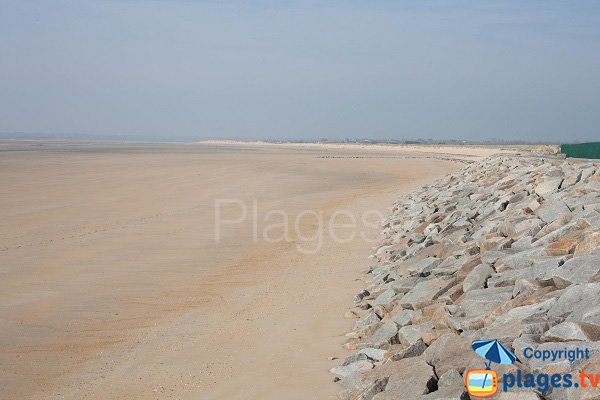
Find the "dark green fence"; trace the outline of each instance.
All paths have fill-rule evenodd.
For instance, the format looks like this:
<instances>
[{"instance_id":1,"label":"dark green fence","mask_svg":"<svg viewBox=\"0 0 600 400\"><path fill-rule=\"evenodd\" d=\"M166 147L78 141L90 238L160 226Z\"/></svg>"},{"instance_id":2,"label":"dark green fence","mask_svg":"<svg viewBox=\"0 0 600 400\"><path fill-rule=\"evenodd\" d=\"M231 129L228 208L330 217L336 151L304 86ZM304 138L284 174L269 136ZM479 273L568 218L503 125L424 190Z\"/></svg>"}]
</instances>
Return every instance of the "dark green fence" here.
<instances>
[{"instance_id":1,"label":"dark green fence","mask_svg":"<svg viewBox=\"0 0 600 400\"><path fill-rule=\"evenodd\" d=\"M578 158L600 159L600 142L591 142L593 143L570 144L561 144L561 153L565 154L567 157Z\"/></svg>"}]
</instances>

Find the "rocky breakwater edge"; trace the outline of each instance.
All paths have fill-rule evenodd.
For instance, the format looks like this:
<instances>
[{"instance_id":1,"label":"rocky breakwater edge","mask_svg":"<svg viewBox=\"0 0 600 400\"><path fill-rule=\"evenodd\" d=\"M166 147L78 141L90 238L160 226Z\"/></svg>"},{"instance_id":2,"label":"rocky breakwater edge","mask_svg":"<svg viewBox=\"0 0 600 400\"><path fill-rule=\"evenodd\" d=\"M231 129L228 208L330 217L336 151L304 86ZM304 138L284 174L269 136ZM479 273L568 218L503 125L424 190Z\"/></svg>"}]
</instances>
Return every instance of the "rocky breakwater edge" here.
<instances>
[{"instance_id":1,"label":"rocky breakwater edge","mask_svg":"<svg viewBox=\"0 0 600 400\"><path fill-rule=\"evenodd\" d=\"M472 340L496 339L516 355L517 361L511 365L493 364L501 381L504 373L564 373L585 370L600 372L600 163L526 156L493 156L472 164L410 194L395 204L391 216L382 224L382 239L372 258L375 262L368 270L366 288L354 297L354 307L345 316L357 319L354 328L348 335L344 347L353 352L331 371L342 388L338 398L348 400L469 399L463 375L467 370L485 368L484 360L471 349ZM499 390L497 399L600 399L600 389L519 387L515 386L508 391ZM560 350L577 347L589 348L589 358L574 360L542 360L525 356L525 350Z\"/></svg>"}]
</instances>

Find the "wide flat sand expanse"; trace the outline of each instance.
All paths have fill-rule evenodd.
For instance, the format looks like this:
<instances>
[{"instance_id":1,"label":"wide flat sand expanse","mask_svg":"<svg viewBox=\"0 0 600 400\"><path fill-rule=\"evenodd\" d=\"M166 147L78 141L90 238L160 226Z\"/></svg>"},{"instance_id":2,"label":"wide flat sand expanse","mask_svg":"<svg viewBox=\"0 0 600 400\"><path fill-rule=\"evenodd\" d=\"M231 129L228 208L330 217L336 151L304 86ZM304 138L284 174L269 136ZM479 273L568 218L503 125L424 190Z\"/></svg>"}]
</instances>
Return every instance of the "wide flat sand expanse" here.
<instances>
[{"instance_id":1,"label":"wide flat sand expanse","mask_svg":"<svg viewBox=\"0 0 600 400\"><path fill-rule=\"evenodd\" d=\"M343 319L353 293L359 290L372 243L360 236L377 237L378 227L359 221L367 210L385 213L398 195L460 168L461 164L421 153L357 148L289 147L204 144L144 144L31 142L0 142L0 396L4 399L329 399L339 390L326 370L338 364L327 357L345 355L341 343L354 321ZM329 221L336 211L346 210L360 222L356 228L335 225L335 234L344 239L343 244L306 212L295 225L295 218L306 209ZM237 219L245 206L248 217L241 223L221 226L219 241L215 236L215 203L219 199L238 199L220 208L222 218ZM272 222L282 222L282 212L289 216L288 223L265 232ZM322 240L302 241L319 230L325 233ZM289 240L264 240L281 235L287 227ZM268 211L281 210L265 221Z\"/></svg>"}]
</instances>

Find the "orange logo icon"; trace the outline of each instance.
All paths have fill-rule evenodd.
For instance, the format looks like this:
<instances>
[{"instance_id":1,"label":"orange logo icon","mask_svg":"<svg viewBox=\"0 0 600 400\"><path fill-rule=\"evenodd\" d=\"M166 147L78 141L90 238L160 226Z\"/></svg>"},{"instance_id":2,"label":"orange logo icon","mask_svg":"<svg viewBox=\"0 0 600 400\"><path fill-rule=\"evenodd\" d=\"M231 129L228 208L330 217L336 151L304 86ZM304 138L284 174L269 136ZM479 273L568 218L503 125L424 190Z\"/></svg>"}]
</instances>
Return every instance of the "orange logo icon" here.
<instances>
[{"instance_id":1,"label":"orange logo icon","mask_svg":"<svg viewBox=\"0 0 600 400\"><path fill-rule=\"evenodd\" d=\"M486 398L495 395L498 390L498 381L497 372L490 370L471 370L466 373L465 380L467 391L470 396L481 398Z\"/></svg>"}]
</instances>

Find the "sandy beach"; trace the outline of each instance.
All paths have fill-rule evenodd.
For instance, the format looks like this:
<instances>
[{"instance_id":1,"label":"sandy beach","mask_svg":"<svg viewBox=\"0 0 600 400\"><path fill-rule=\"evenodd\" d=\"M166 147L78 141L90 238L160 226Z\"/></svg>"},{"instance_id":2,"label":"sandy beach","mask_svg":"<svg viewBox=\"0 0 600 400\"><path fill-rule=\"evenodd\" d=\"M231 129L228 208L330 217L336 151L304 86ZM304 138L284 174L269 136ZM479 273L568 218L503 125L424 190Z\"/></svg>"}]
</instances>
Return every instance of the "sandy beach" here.
<instances>
[{"instance_id":1,"label":"sandy beach","mask_svg":"<svg viewBox=\"0 0 600 400\"><path fill-rule=\"evenodd\" d=\"M437 400L487 398L502 400L600 400L600 73L600 2L410 1L224 1L174 0L34 1L0 0L0 400Z\"/></svg>"},{"instance_id":2,"label":"sandy beach","mask_svg":"<svg viewBox=\"0 0 600 400\"><path fill-rule=\"evenodd\" d=\"M1 142L0 147L0 274L0 399L304 399L333 398L337 390L326 371L337 364L328 357L344 357L340 344L354 322L343 318L350 297L362 287L361 279L374 243L363 239L379 232L375 219L360 220L366 212L386 214L399 195L458 169L464 165L425 149L388 151L377 148L306 147L204 143L196 144L85 143L49 142ZM328 220L341 209L357 217L358 226L335 231L346 240L335 240L326 228L322 240L302 240L320 230L306 209ZM271 240L287 228L282 225L266 233L269 211L279 210L290 216L288 240ZM217 240L215 210L219 203L221 219L231 222L220 225ZM248 217L234 224L244 210Z\"/></svg>"}]
</instances>

